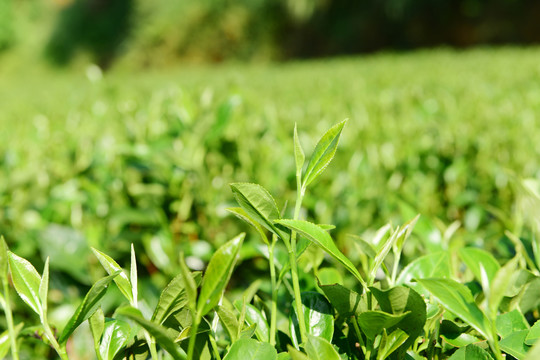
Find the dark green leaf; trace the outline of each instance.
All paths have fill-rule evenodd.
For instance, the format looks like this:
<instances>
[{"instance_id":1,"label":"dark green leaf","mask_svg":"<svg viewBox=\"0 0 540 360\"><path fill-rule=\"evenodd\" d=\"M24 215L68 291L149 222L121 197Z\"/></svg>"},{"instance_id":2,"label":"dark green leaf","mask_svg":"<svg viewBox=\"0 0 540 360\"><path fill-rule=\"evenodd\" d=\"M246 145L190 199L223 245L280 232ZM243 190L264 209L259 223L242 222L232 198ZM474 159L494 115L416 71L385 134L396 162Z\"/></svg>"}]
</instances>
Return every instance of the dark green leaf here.
<instances>
[{"instance_id":1,"label":"dark green leaf","mask_svg":"<svg viewBox=\"0 0 540 360\"><path fill-rule=\"evenodd\" d=\"M406 317L410 313L407 312L397 315L392 314L381 311L365 311L358 315L357 320L360 328L369 339L373 340L377 335L381 333L383 329L387 329L392 327L396 325Z\"/></svg>"},{"instance_id":2,"label":"dark green leaf","mask_svg":"<svg viewBox=\"0 0 540 360\"><path fill-rule=\"evenodd\" d=\"M259 342L253 339L240 339L231 346L229 351L223 360L273 360L277 359L277 353L274 347L268 343L264 342Z\"/></svg>"},{"instance_id":3,"label":"dark green leaf","mask_svg":"<svg viewBox=\"0 0 540 360\"><path fill-rule=\"evenodd\" d=\"M346 317L367 310L367 306L363 301L360 295L354 291L339 284L332 285L320 285L320 287L333 306L341 316Z\"/></svg>"},{"instance_id":4,"label":"dark green leaf","mask_svg":"<svg viewBox=\"0 0 540 360\"><path fill-rule=\"evenodd\" d=\"M167 334L166 328L163 327L143 318L139 310L132 307L125 307L117 310L116 314L124 316L136 322L155 338L157 343L171 355L175 360L180 359L185 359L186 355L177 344L175 344L171 338Z\"/></svg>"},{"instance_id":5,"label":"dark green leaf","mask_svg":"<svg viewBox=\"0 0 540 360\"><path fill-rule=\"evenodd\" d=\"M301 294L302 300L302 307L305 323L305 327L308 333L314 336L323 338L331 342L334 331L334 310L329 302L323 295L316 292L304 292ZM295 312L292 313L291 337L294 344L297 348L300 342L299 335L299 330L298 319ZM294 303L293 306L296 310Z\"/></svg>"},{"instance_id":6,"label":"dark green leaf","mask_svg":"<svg viewBox=\"0 0 540 360\"><path fill-rule=\"evenodd\" d=\"M59 339L59 343L64 343L80 324L89 318L97 309L102 298L105 294L109 284L120 273L116 272L97 281L91 288L85 296L82 302L70 319L64 329Z\"/></svg>"}]
</instances>

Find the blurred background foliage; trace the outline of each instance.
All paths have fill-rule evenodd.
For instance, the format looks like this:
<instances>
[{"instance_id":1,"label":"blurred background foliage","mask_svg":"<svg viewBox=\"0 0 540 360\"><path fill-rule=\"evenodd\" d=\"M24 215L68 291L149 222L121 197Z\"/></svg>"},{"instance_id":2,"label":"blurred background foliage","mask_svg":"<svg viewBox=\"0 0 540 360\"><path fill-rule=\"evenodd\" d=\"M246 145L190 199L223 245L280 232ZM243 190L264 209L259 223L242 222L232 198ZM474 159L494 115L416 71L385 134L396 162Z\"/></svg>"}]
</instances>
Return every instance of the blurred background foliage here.
<instances>
[{"instance_id":1,"label":"blurred background foliage","mask_svg":"<svg viewBox=\"0 0 540 360\"><path fill-rule=\"evenodd\" d=\"M46 2L22 0L1 0L0 5L0 50L7 51L17 47L30 48L35 55L45 56L57 64L66 64L81 52L87 54L103 68L110 66L115 58L126 58L140 66L156 66L183 60L213 62L228 60L277 60L370 52L385 49L403 50L444 45L465 47L482 44L527 44L540 42L540 2L533 0L370 0L356 1L334 0L191 0L178 1L158 0L152 2L137 0L58 0Z\"/></svg>"}]
</instances>

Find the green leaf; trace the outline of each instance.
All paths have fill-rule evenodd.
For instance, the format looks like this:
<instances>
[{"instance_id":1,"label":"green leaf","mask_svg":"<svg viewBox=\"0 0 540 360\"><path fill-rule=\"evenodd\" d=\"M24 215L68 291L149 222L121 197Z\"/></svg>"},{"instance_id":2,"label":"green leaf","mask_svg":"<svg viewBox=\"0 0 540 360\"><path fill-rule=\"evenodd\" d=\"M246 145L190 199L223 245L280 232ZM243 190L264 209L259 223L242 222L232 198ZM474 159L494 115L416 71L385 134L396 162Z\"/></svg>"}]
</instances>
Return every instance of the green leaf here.
<instances>
[{"instance_id":1,"label":"green leaf","mask_svg":"<svg viewBox=\"0 0 540 360\"><path fill-rule=\"evenodd\" d=\"M195 311L197 300L197 285L191 272L188 268L185 261L183 252L180 255L180 271L182 276L184 288L187 296L187 301L191 309Z\"/></svg>"},{"instance_id":2,"label":"green leaf","mask_svg":"<svg viewBox=\"0 0 540 360\"><path fill-rule=\"evenodd\" d=\"M305 346L305 350L310 360L341 360L340 356L329 341L321 337L318 337L311 334L307 334L308 340Z\"/></svg>"},{"instance_id":3,"label":"green leaf","mask_svg":"<svg viewBox=\"0 0 540 360\"><path fill-rule=\"evenodd\" d=\"M347 120L345 120L329 129L321 138L317 144L308 164L304 177L302 188L305 189L311 182L317 178L328 165L334 157L339 141L342 130Z\"/></svg>"},{"instance_id":4,"label":"green leaf","mask_svg":"<svg viewBox=\"0 0 540 360\"><path fill-rule=\"evenodd\" d=\"M138 283L137 268L135 252L134 247L132 242L131 244L131 258L130 275L131 291L134 304L136 305L138 300Z\"/></svg>"},{"instance_id":5,"label":"green leaf","mask_svg":"<svg viewBox=\"0 0 540 360\"><path fill-rule=\"evenodd\" d=\"M431 277L444 278L450 278L451 276L449 255L447 251L441 251L420 257L408 264L401 272L396 282L397 285L406 285L412 288L421 294L428 295L422 287L418 283L411 281L414 279L433 278Z\"/></svg>"},{"instance_id":6,"label":"green leaf","mask_svg":"<svg viewBox=\"0 0 540 360\"><path fill-rule=\"evenodd\" d=\"M151 319L154 323L162 324L169 316L178 311L188 304L188 296L185 287L184 274L181 273L171 280L160 295L160 297ZM198 272L194 274L189 273L187 276L193 279L193 284L200 283L201 279L201 273ZM196 291L196 285L195 285L193 291Z\"/></svg>"},{"instance_id":7,"label":"green leaf","mask_svg":"<svg viewBox=\"0 0 540 360\"><path fill-rule=\"evenodd\" d=\"M514 310L513 311L497 316L496 322L496 326L497 332L502 338L504 338L517 331L528 330L529 326L526 320L519 310Z\"/></svg>"},{"instance_id":8,"label":"green leaf","mask_svg":"<svg viewBox=\"0 0 540 360\"><path fill-rule=\"evenodd\" d=\"M232 343L236 342L239 331L239 326L238 321L235 315L232 311L227 308L223 306L217 306L216 311L223 326L226 330L230 338Z\"/></svg>"},{"instance_id":9,"label":"green leaf","mask_svg":"<svg viewBox=\"0 0 540 360\"><path fill-rule=\"evenodd\" d=\"M131 329L130 325L126 322L119 320L111 319L104 323L104 329L100 346L100 354L102 359L113 360L116 354L127 344L129 337Z\"/></svg>"},{"instance_id":10,"label":"green leaf","mask_svg":"<svg viewBox=\"0 0 540 360\"><path fill-rule=\"evenodd\" d=\"M319 269L318 274L317 281L318 279L319 284L324 285L343 284L343 278L340 272L335 268L330 267L327 267Z\"/></svg>"},{"instance_id":11,"label":"green leaf","mask_svg":"<svg viewBox=\"0 0 540 360\"><path fill-rule=\"evenodd\" d=\"M502 339L499 343L501 350L520 360L525 358L526 355L530 348L525 342L529 331L527 330L522 330L513 333L506 337Z\"/></svg>"},{"instance_id":12,"label":"green leaf","mask_svg":"<svg viewBox=\"0 0 540 360\"><path fill-rule=\"evenodd\" d=\"M233 208L227 208L227 210L245 222L252 226L253 226L260 236L263 242L268 245L270 244L268 238L264 232L261 226L255 220L250 217L244 209L237 207Z\"/></svg>"},{"instance_id":13,"label":"green leaf","mask_svg":"<svg viewBox=\"0 0 540 360\"><path fill-rule=\"evenodd\" d=\"M289 357L290 355L291 360L310 360L307 355L296 349L292 346L291 345L287 345L288 351Z\"/></svg>"},{"instance_id":14,"label":"green leaf","mask_svg":"<svg viewBox=\"0 0 540 360\"><path fill-rule=\"evenodd\" d=\"M104 253L94 248L91 248L93 252L105 270L110 275L120 272L114 279L115 282L121 292L128 300L130 304L134 304L134 302L131 283L127 276L124 272L122 268L110 257Z\"/></svg>"},{"instance_id":15,"label":"green leaf","mask_svg":"<svg viewBox=\"0 0 540 360\"><path fill-rule=\"evenodd\" d=\"M273 233L284 239L288 239L289 235L285 232L277 228L274 224L274 220L280 219L280 213L274 199L270 193L264 188L261 185L249 183L232 183L230 186L233 192L235 198L242 209L246 212L249 217Z\"/></svg>"},{"instance_id":16,"label":"green leaf","mask_svg":"<svg viewBox=\"0 0 540 360\"><path fill-rule=\"evenodd\" d=\"M245 320L248 325L256 324L255 334L259 341L264 342L269 342L269 327L267 323L260 310L254 306L250 304L245 304ZM238 310L242 309L242 302L238 300L234 303Z\"/></svg>"},{"instance_id":17,"label":"green leaf","mask_svg":"<svg viewBox=\"0 0 540 360\"><path fill-rule=\"evenodd\" d=\"M366 311L359 314L357 318L358 324L360 328L368 338L372 340L385 329L391 328L396 325L406 317L410 313L407 312L397 315L375 310L376 311Z\"/></svg>"},{"instance_id":18,"label":"green leaf","mask_svg":"<svg viewBox=\"0 0 540 360\"><path fill-rule=\"evenodd\" d=\"M90 328L94 342L94 348L96 349L96 353L99 357L101 359L99 350L99 346L100 342L104 329L105 323L105 319L104 314L100 306L88 320Z\"/></svg>"},{"instance_id":19,"label":"green leaf","mask_svg":"<svg viewBox=\"0 0 540 360\"><path fill-rule=\"evenodd\" d=\"M203 316L216 306L230 278L240 250L245 234L243 233L221 246L212 257L203 278L201 290L198 301L197 310L200 316Z\"/></svg>"},{"instance_id":20,"label":"green leaf","mask_svg":"<svg viewBox=\"0 0 540 360\"><path fill-rule=\"evenodd\" d=\"M12 252L8 252L8 258L13 284L17 292L24 302L36 313L41 316L42 314L42 305L40 300L39 291L41 281L41 277L31 263L25 259L16 255Z\"/></svg>"},{"instance_id":21,"label":"green leaf","mask_svg":"<svg viewBox=\"0 0 540 360\"><path fill-rule=\"evenodd\" d=\"M296 176L301 179L302 170L304 163L305 159L305 155L298 138L297 127L297 126L295 122L294 133L294 151L296 167Z\"/></svg>"},{"instance_id":22,"label":"green leaf","mask_svg":"<svg viewBox=\"0 0 540 360\"><path fill-rule=\"evenodd\" d=\"M448 360L493 360L490 354L486 351L478 346L471 344L461 348L456 351Z\"/></svg>"},{"instance_id":23,"label":"green leaf","mask_svg":"<svg viewBox=\"0 0 540 360\"><path fill-rule=\"evenodd\" d=\"M455 322L448 320L444 319L440 324L439 329L439 334L446 342L455 347L464 347L470 344L477 343L481 342L482 340L466 332L471 328L468 326L458 326Z\"/></svg>"},{"instance_id":24,"label":"green leaf","mask_svg":"<svg viewBox=\"0 0 540 360\"><path fill-rule=\"evenodd\" d=\"M44 267L43 274L41 278L39 289L39 292L40 302L42 306L43 316L43 318L46 318L47 310L47 303L49 283L49 257L47 257Z\"/></svg>"},{"instance_id":25,"label":"green leaf","mask_svg":"<svg viewBox=\"0 0 540 360\"><path fill-rule=\"evenodd\" d=\"M8 253L9 251L7 245L3 236L0 236L0 284L4 283L7 281L8 271Z\"/></svg>"},{"instance_id":26,"label":"green leaf","mask_svg":"<svg viewBox=\"0 0 540 360\"><path fill-rule=\"evenodd\" d=\"M409 335L400 329L395 329L391 334L387 335L386 330L383 330L383 335L378 350L377 356L377 360L382 360L387 359L388 356L398 349L401 345L405 343L409 337Z\"/></svg>"},{"instance_id":27,"label":"green leaf","mask_svg":"<svg viewBox=\"0 0 540 360\"><path fill-rule=\"evenodd\" d=\"M1 334L0 335L0 359L4 359L8 353L10 348L11 343L8 329Z\"/></svg>"},{"instance_id":28,"label":"green leaf","mask_svg":"<svg viewBox=\"0 0 540 360\"><path fill-rule=\"evenodd\" d=\"M157 343L172 356L174 360L181 359L185 359L187 354L168 336L166 328L163 327L143 318L139 310L129 306L117 309L116 313L132 320L136 322L155 338Z\"/></svg>"},{"instance_id":29,"label":"green leaf","mask_svg":"<svg viewBox=\"0 0 540 360\"><path fill-rule=\"evenodd\" d=\"M482 279L483 278L481 269L483 268L487 276L487 280L491 283L494 279L495 275L500 268L500 266L494 257L488 252L484 250L476 248L463 248L459 250L459 255L468 268L469 268L479 282L480 281L484 286Z\"/></svg>"},{"instance_id":30,"label":"green leaf","mask_svg":"<svg viewBox=\"0 0 540 360\"><path fill-rule=\"evenodd\" d=\"M367 306L364 304L360 295L354 291L339 284L335 284L331 285L319 285L321 289L334 307L342 317L347 317L367 310Z\"/></svg>"},{"instance_id":31,"label":"green leaf","mask_svg":"<svg viewBox=\"0 0 540 360\"><path fill-rule=\"evenodd\" d=\"M525 343L531 346L535 344L540 338L540 320L535 322L535 324L531 327L526 339Z\"/></svg>"},{"instance_id":32,"label":"green leaf","mask_svg":"<svg viewBox=\"0 0 540 360\"><path fill-rule=\"evenodd\" d=\"M438 279L421 279L417 280L420 284L430 292L442 305L475 329L483 335L487 340L493 340L489 330L488 321L483 312L478 308L470 291L467 287L453 280L447 279Z\"/></svg>"},{"instance_id":33,"label":"green leaf","mask_svg":"<svg viewBox=\"0 0 540 360\"><path fill-rule=\"evenodd\" d=\"M517 255L511 260L507 262L504 266L499 269L490 285L489 293L487 293L489 314L492 319L496 318L498 308L505 294L511 283L512 278L516 271L518 264L519 259Z\"/></svg>"},{"instance_id":34,"label":"green leaf","mask_svg":"<svg viewBox=\"0 0 540 360\"><path fill-rule=\"evenodd\" d=\"M301 294L302 302L302 307L306 328L308 333L314 336L323 338L331 342L334 331L334 310L332 306L324 296L316 292L304 292ZM296 308L293 302L293 306L295 310L292 314L291 329L291 338L295 346L299 348L300 338L298 320L296 313Z\"/></svg>"},{"instance_id":35,"label":"green leaf","mask_svg":"<svg viewBox=\"0 0 540 360\"><path fill-rule=\"evenodd\" d=\"M301 220L279 220L275 222L280 224L300 234L316 244L341 263L358 279L361 284L365 287L365 282L356 268L348 258L339 250L330 236L327 232L315 224Z\"/></svg>"},{"instance_id":36,"label":"green leaf","mask_svg":"<svg viewBox=\"0 0 540 360\"><path fill-rule=\"evenodd\" d=\"M58 341L61 344L66 342L69 337L81 323L88 319L97 309L101 300L105 294L109 285L120 273L116 272L97 281L86 294L82 302L70 319L64 329Z\"/></svg>"},{"instance_id":37,"label":"green leaf","mask_svg":"<svg viewBox=\"0 0 540 360\"><path fill-rule=\"evenodd\" d=\"M534 346L528 351L524 360L536 360L540 359L540 341L537 341Z\"/></svg>"},{"instance_id":38,"label":"green leaf","mask_svg":"<svg viewBox=\"0 0 540 360\"><path fill-rule=\"evenodd\" d=\"M239 339L238 341L234 342L229 351L223 360L273 360L277 359L277 351L273 346L266 342L259 342L253 339Z\"/></svg>"},{"instance_id":39,"label":"green leaf","mask_svg":"<svg viewBox=\"0 0 540 360\"><path fill-rule=\"evenodd\" d=\"M424 299L413 289L401 286L396 287L383 291L373 287L369 288L377 300L381 309L387 313L398 314L409 313L401 322L395 325L407 333L410 337L411 342L415 340L418 336L422 334L427 317L426 312L426 305Z\"/></svg>"}]
</instances>

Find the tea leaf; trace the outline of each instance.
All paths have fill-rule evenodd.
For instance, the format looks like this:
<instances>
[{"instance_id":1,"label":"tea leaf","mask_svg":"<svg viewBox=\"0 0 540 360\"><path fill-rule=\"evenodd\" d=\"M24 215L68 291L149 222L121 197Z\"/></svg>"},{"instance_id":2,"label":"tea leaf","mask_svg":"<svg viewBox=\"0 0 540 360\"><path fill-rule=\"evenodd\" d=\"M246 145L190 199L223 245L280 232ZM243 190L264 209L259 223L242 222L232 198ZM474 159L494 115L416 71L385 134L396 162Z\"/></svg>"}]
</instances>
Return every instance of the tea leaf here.
<instances>
[{"instance_id":1,"label":"tea leaf","mask_svg":"<svg viewBox=\"0 0 540 360\"><path fill-rule=\"evenodd\" d=\"M248 216L273 233L274 233L283 239L288 239L288 234L274 226L274 220L280 219L280 213L274 199L270 193L264 188L261 185L249 183L234 183L230 185L235 198L240 206L248 215Z\"/></svg>"},{"instance_id":2,"label":"tea leaf","mask_svg":"<svg viewBox=\"0 0 540 360\"><path fill-rule=\"evenodd\" d=\"M406 285L412 288L421 294L427 295L424 289L415 282L411 281L414 279L419 279L436 277L441 278L450 278L451 271L450 270L450 259L447 251L442 251L419 257L414 260L405 267L400 274L396 282L396 285Z\"/></svg>"},{"instance_id":3,"label":"tea leaf","mask_svg":"<svg viewBox=\"0 0 540 360\"><path fill-rule=\"evenodd\" d=\"M360 328L368 338L372 340L385 329L391 328L397 324L405 318L410 312L408 311L398 315L388 313L381 311L375 310L373 311L366 311L359 314L357 318L357 321Z\"/></svg>"},{"instance_id":4,"label":"tea leaf","mask_svg":"<svg viewBox=\"0 0 540 360\"><path fill-rule=\"evenodd\" d=\"M493 360L489 353L483 349L478 346L471 344L461 348L456 351L448 360Z\"/></svg>"},{"instance_id":5,"label":"tea leaf","mask_svg":"<svg viewBox=\"0 0 540 360\"><path fill-rule=\"evenodd\" d=\"M130 275L130 279L132 294L133 301L135 305L136 306L138 299L138 278L137 273L136 258L133 243L131 243L131 258Z\"/></svg>"},{"instance_id":6,"label":"tea leaf","mask_svg":"<svg viewBox=\"0 0 540 360\"><path fill-rule=\"evenodd\" d=\"M245 319L248 325L256 324L255 334L259 340L259 341L264 342L269 342L269 327L267 323L260 310L254 306L250 304L246 304Z\"/></svg>"},{"instance_id":7,"label":"tea leaf","mask_svg":"<svg viewBox=\"0 0 540 360\"><path fill-rule=\"evenodd\" d=\"M322 248L330 255L343 264L347 270L349 270L358 280L365 288L365 282L356 268L346 256L341 253L328 233L313 223L301 220L277 220L276 223L280 224L302 235Z\"/></svg>"},{"instance_id":8,"label":"tea leaf","mask_svg":"<svg viewBox=\"0 0 540 360\"><path fill-rule=\"evenodd\" d=\"M272 360L277 359L277 353L274 347L268 343L264 342L259 342L253 339L239 339L238 341L234 342L226 356L222 360Z\"/></svg>"},{"instance_id":9,"label":"tea leaf","mask_svg":"<svg viewBox=\"0 0 540 360\"><path fill-rule=\"evenodd\" d=\"M173 278L165 288L160 295L160 297L151 319L154 323L162 324L170 316L174 313L182 309L186 305L188 304L188 297L185 287L184 274L182 273ZM193 277L194 283L200 283L201 279L201 272L187 275Z\"/></svg>"},{"instance_id":10,"label":"tea leaf","mask_svg":"<svg viewBox=\"0 0 540 360\"><path fill-rule=\"evenodd\" d=\"M136 322L155 338L157 343L165 350L176 360L186 358L185 352L176 344L173 341L168 335L166 329L162 326L156 324L148 320L144 319L139 310L129 306L121 308L116 311L117 315L122 315Z\"/></svg>"},{"instance_id":11,"label":"tea leaf","mask_svg":"<svg viewBox=\"0 0 540 360\"><path fill-rule=\"evenodd\" d=\"M42 305L40 299L39 292L41 281L41 277L31 263L25 259L16 255L12 252L8 252L8 260L14 287L21 298L34 312L41 316L42 312Z\"/></svg>"},{"instance_id":12,"label":"tea leaf","mask_svg":"<svg viewBox=\"0 0 540 360\"><path fill-rule=\"evenodd\" d=\"M39 289L39 294L40 300L41 306L42 304L43 317L46 318L47 310L47 303L49 283L49 258L47 257L44 267L43 274L41 278Z\"/></svg>"},{"instance_id":13,"label":"tea leaf","mask_svg":"<svg viewBox=\"0 0 540 360\"><path fill-rule=\"evenodd\" d=\"M329 129L321 138L317 144L308 164L304 177L302 188L306 189L309 184L319 176L332 160L336 152L342 130L347 120L345 120Z\"/></svg>"},{"instance_id":14,"label":"tea leaf","mask_svg":"<svg viewBox=\"0 0 540 360\"><path fill-rule=\"evenodd\" d=\"M308 340L305 346L306 353L307 353L310 360L341 360L339 355L330 342L323 338L308 334Z\"/></svg>"},{"instance_id":15,"label":"tea leaf","mask_svg":"<svg viewBox=\"0 0 540 360\"><path fill-rule=\"evenodd\" d=\"M102 359L113 360L116 354L126 345L129 338L131 328L128 323L120 320L111 319L104 323L104 329L102 337L101 344L99 348Z\"/></svg>"},{"instance_id":16,"label":"tea leaf","mask_svg":"<svg viewBox=\"0 0 540 360\"><path fill-rule=\"evenodd\" d=\"M523 359L526 355L530 348L531 347L525 344L525 343L529 330L522 330L520 331L514 332L508 336L502 339L499 344L501 349L508 354L518 359Z\"/></svg>"},{"instance_id":17,"label":"tea leaf","mask_svg":"<svg viewBox=\"0 0 540 360\"><path fill-rule=\"evenodd\" d=\"M383 335L378 349L377 356L377 360L383 360L388 358L388 356L398 349L409 337L409 335L400 329L395 329L391 334L387 335L386 330L383 330Z\"/></svg>"},{"instance_id":18,"label":"tea leaf","mask_svg":"<svg viewBox=\"0 0 540 360\"><path fill-rule=\"evenodd\" d=\"M109 284L120 274L116 272L97 281L86 294L82 302L70 319L64 329L59 339L59 343L64 343L80 324L92 316L97 309L102 298L105 294Z\"/></svg>"},{"instance_id":19,"label":"tea leaf","mask_svg":"<svg viewBox=\"0 0 540 360\"><path fill-rule=\"evenodd\" d=\"M500 268L500 266L494 257L488 252L484 250L476 248L463 248L459 250L459 255L464 262L474 275L478 281L482 282L481 267L485 270L489 283L491 283L497 272Z\"/></svg>"},{"instance_id":20,"label":"tea leaf","mask_svg":"<svg viewBox=\"0 0 540 360\"><path fill-rule=\"evenodd\" d=\"M9 251L7 245L3 236L0 236L0 284L4 283L7 281L8 271L8 253Z\"/></svg>"},{"instance_id":21,"label":"tea leaf","mask_svg":"<svg viewBox=\"0 0 540 360\"><path fill-rule=\"evenodd\" d=\"M216 311L223 326L226 330L229 335L232 343L236 342L239 329L238 331L239 326L238 321L234 313L225 307L223 306L217 306Z\"/></svg>"},{"instance_id":22,"label":"tea leaf","mask_svg":"<svg viewBox=\"0 0 540 360\"><path fill-rule=\"evenodd\" d=\"M496 322L496 326L497 332L502 338L504 338L515 332L523 330L528 330L529 326L527 322L522 313L517 310L513 310L513 311L497 316Z\"/></svg>"},{"instance_id":23,"label":"tea leaf","mask_svg":"<svg viewBox=\"0 0 540 360\"><path fill-rule=\"evenodd\" d=\"M203 278L201 290L197 305L197 311L202 317L217 305L230 278L240 250L245 234L243 233L221 246L212 257Z\"/></svg>"},{"instance_id":24,"label":"tea leaf","mask_svg":"<svg viewBox=\"0 0 540 360\"><path fill-rule=\"evenodd\" d=\"M360 295L354 291L339 284L335 284L331 285L319 285L321 289L329 300L332 305L342 317L347 317L367 310L367 306L364 304Z\"/></svg>"},{"instance_id":25,"label":"tea leaf","mask_svg":"<svg viewBox=\"0 0 540 360\"><path fill-rule=\"evenodd\" d=\"M127 276L124 272L122 268L110 257L104 253L92 247L91 249L103 267L109 275L119 272L117 276L113 279L121 292L132 305L134 302L131 283Z\"/></svg>"},{"instance_id":26,"label":"tea leaf","mask_svg":"<svg viewBox=\"0 0 540 360\"><path fill-rule=\"evenodd\" d=\"M488 296L488 307L490 316L492 319L496 318L497 311L500 304L505 294L511 283L512 278L516 271L518 264L519 258L516 256L502 267L496 274L491 284Z\"/></svg>"},{"instance_id":27,"label":"tea leaf","mask_svg":"<svg viewBox=\"0 0 540 360\"><path fill-rule=\"evenodd\" d=\"M242 220L255 228L255 229L259 234L261 238L265 244L269 245L269 241L261 226L255 220L250 217L244 209L240 208L227 208L227 210Z\"/></svg>"},{"instance_id":28,"label":"tea leaf","mask_svg":"<svg viewBox=\"0 0 540 360\"><path fill-rule=\"evenodd\" d=\"M302 310L304 314L304 318L307 332L314 336L321 337L331 342L334 331L334 310L329 302L323 295L316 292L304 292L301 294L302 302ZM298 347L300 342L298 319L296 315L297 308L293 305L295 310L292 314L290 327L291 331L291 338L295 346Z\"/></svg>"},{"instance_id":29,"label":"tea leaf","mask_svg":"<svg viewBox=\"0 0 540 360\"><path fill-rule=\"evenodd\" d=\"M100 306L88 320L90 328L94 342L94 346L96 350L96 354L99 354L99 345L104 329L105 323L105 319L104 314Z\"/></svg>"},{"instance_id":30,"label":"tea leaf","mask_svg":"<svg viewBox=\"0 0 540 360\"><path fill-rule=\"evenodd\" d=\"M526 339L525 343L531 346L535 344L540 338L540 320L539 320L531 327Z\"/></svg>"},{"instance_id":31,"label":"tea leaf","mask_svg":"<svg viewBox=\"0 0 540 360\"><path fill-rule=\"evenodd\" d=\"M456 315L483 335L487 339L491 341L492 337L489 331L488 320L482 311L478 308L470 291L467 287L453 280L447 279L434 279L418 279L417 281L425 288L446 308Z\"/></svg>"},{"instance_id":32,"label":"tea leaf","mask_svg":"<svg viewBox=\"0 0 540 360\"><path fill-rule=\"evenodd\" d=\"M188 268L184 259L184 255L182 252L180 255L180 272L182 276L183 284L187 297L187 301L190 308L194 311L196 307L197 299L197 285L191 272Z\"/></svg>"}]
</instances>

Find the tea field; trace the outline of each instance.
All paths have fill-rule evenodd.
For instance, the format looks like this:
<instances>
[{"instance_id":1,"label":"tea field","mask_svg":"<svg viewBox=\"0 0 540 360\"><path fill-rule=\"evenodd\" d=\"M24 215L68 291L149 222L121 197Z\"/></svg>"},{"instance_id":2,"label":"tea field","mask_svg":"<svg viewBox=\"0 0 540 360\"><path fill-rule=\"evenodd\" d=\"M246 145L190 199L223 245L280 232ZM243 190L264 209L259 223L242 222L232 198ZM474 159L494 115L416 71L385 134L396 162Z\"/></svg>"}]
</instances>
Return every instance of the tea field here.
<instances>
[{"instance_id":1,"label":"tea field","mask_svg":"<svg viewBox=\"0 0 540 360\"><path fill-rule=\"evenodd\" d=\"M225 64L212 67L197 65L134 72L118 66L106 74L94 66L75 66L66 72L39 66L22 70L12 66L0 71L0 232L9 248L0 249L3 315L0 319L0 355L16 358L128 359L246 359L253 354L266 359L468 359L537 358L540 333L540 249L538 245L540 202L540 48L489 48L465 51L443 49L277 64Z\"/></svg>"}]
</instances>

